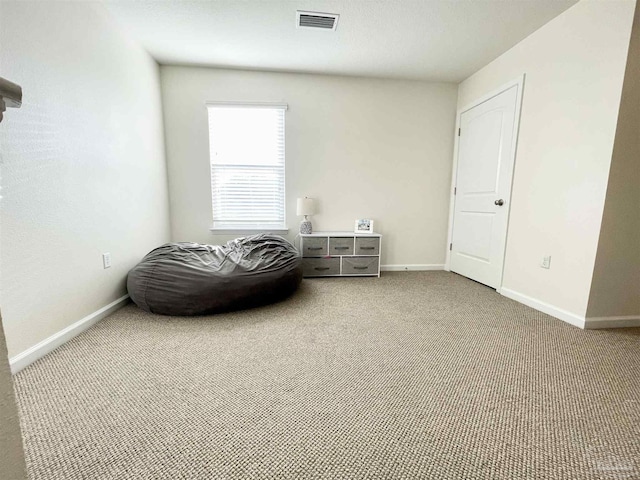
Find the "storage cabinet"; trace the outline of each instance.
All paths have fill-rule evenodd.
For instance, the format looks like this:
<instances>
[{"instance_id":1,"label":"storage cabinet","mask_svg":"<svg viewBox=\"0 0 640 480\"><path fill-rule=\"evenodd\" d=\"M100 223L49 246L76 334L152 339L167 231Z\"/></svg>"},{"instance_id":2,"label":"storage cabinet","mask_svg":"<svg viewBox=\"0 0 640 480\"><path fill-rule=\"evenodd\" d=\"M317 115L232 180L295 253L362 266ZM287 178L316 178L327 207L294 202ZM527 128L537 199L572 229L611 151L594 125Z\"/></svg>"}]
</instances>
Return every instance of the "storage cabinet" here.
<instances>
[{"instance_id":1,"label":"storage cabinet","mask_svg":"<svg viewBox=\"0 0 640 480\"><path fill-rule=\"evenodd\" d=\"M300 252L302 253L303 277L342 276L380 276L380 247L382 235L378 234L358 234L346 232L316 232L316 233L300 235Z\"/></svg>"}]
</instances>

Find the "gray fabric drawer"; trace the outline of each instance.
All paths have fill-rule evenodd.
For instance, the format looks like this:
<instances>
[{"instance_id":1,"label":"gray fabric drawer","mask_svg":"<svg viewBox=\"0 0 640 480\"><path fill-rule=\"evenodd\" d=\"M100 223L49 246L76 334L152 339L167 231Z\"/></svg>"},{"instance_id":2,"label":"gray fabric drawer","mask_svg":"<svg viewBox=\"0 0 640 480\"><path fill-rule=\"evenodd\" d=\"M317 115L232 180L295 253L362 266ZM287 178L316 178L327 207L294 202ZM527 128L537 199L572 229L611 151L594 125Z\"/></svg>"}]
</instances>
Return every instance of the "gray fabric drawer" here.
<instances>
[{"instance_id":1,"label":"gray fabric drawer","mask_svg":"<svg viewBox=\"0 0 640 480\"><path fill-rule=\"evenodd\" d=\"M318 276L339 275L340 273L340 257L332 257L328 258L302 258L303 276L308 277Z\"/></svg>"},{"instance_id":2,"label":"gray fabric drawer","mask_svg":"<svg viewBox=\"0 0 640 480\"><path fill-rule=\"evenodd\" d=\"M379 255L380 238L376 237L356 237L355 244L355 255Z\"/></svg>"},{"instance_id":3,"label":"gray fabric drawer","mask_svg":"<svg viewBox=\"0 0 640 480\"><path fill-rule=\"evenodd\" d=\"M354 247L354 237L329 237L329 255L353 255Z\"/></svg>"},{"instance_id":4,"label":"gray fabric drawer","mask_svg":"<svg viewBox=\"0 0 640 480\"><path fill-rule=\"evenodd\" d=\"M327 245L327 237L302 237L302 257L317 256L324 256L328 254Z\"/></svg>"},{"instance_id":5,"label":"gray fabric drawer","mask_svg":"<svg viewBox=\"0 0 640 480\"><path fill-rule=\"evenodd\" d=\"M363 275L378 275L379 257L342 257L342 274Z\"/></svg>"}]
</instances>

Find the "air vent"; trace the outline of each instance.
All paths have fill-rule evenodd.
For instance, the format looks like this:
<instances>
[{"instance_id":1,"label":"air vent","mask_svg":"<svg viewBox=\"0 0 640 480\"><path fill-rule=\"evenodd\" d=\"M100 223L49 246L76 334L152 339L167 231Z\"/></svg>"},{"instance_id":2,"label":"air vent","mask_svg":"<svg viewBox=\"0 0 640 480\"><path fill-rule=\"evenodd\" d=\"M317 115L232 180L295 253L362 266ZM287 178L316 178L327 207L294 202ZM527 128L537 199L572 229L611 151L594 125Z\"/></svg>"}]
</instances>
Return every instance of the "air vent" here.
<instances>
[{"instance_id":1,"label":"air vent","mask_svg":"<svg viewBox=\"0 0 640 480\"><path fill-rule=\"evenodd\" d=\"M337 26L339 15L337 14L333 14L305 11L296 11L296 23L298 28L309 28L325 30L331 30L335 31Z\"/></svg>"}]
</instances>

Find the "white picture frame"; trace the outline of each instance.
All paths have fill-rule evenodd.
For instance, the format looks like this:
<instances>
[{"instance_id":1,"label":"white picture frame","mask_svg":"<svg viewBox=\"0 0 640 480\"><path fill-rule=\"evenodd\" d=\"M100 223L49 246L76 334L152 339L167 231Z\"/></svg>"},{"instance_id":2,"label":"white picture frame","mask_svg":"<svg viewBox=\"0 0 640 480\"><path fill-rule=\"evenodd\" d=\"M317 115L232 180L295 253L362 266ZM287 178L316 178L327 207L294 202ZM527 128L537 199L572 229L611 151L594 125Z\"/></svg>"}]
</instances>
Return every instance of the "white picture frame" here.
<instances>
[{"instance_id":1,"label":"white picture frame","mask_svg":"<svg viewBox=\"0 0 640 480\"><path fill-rule=\"evenodd\" d=\"M356 233L373 234L373 227L374 221L370 219L355 219L354 232Z\"/></svg>"}]
</instances>

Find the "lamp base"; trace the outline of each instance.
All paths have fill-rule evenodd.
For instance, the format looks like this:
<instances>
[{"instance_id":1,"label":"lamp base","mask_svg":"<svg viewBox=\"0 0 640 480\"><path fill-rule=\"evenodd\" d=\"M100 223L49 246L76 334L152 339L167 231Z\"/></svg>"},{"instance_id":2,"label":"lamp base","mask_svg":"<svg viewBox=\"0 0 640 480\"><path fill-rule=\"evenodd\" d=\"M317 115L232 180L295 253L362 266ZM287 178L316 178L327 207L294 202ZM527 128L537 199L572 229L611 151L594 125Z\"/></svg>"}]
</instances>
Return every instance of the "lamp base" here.
<instances>
[{"instance_id":1,"label":"lamp base","mask_svg":"<svg viewBox=\"0 0 640 480\"><path fill-rule=\"evenodd\" d=\"M312 225L311 221L307 220L303 220L300 224L300 233L303 234L311 234L312 232Z\"/></svg>"}]
</instances>

